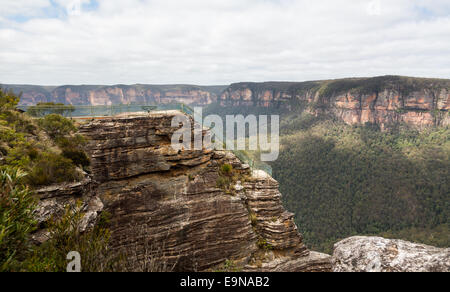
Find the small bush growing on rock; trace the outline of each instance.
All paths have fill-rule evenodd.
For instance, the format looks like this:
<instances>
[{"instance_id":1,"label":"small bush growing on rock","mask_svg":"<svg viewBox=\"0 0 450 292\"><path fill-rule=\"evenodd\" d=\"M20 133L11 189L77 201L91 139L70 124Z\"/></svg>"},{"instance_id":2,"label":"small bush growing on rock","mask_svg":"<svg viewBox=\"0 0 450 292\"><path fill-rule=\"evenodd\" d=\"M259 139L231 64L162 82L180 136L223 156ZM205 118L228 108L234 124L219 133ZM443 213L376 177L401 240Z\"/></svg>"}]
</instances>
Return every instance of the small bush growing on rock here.
<instances>
[{"instance_id":1,"label":"small bush growing on rock","mask_svg":"<svg viewBox=\"0 0 450 292\"><path fill-rule=\"evenodd\" d=\"M267 240L261 237L261 238L258 239L257 244L258 248L265 250L273 250L273 246L267 242Z\"/></svg>"},{"instance_id":2,"label":"small bush growing on rock","mask_svg":"<svg viewBox=\"0 0 450 292\"><path fill-rule=\"evenodd\" d=\"M85 151L81 148L86 145L87 141L83 136L76 134L78 135L59 137L56 139L56 143L62 150L62 155L66 158L70 159L75 165L80 166L84 168L88 167L90 164L90 160Z\"/></svg>"},{"instance_id":3,"label":"small bush growing on rock","mask_svg":"<svg viewBox=\"0 0 450 292\"><path fill-rule=\"evenodd\" d=\"M57 114L62 116L66 116L74 112L76 108L72 105L66 105L62 103L58 103L50 102L48 103L39 103L35 106L32 106L28 108L28 114L34 117L43 117L50 114Z\"/></svg>"},{"instance_id":4,"label":"small bush growing on rock","mask_svg":"<svg viewBox=\"0 0 450 292\"><path fill-rule=\"evenodd\" d=\"M38 124L50 137L54 139L66 136L73 132L78 131L72 121L60 115L56 114L51 114L39 120Z\"/></svg>"},{"instance_id":5,"label":"small bush growing on rock","mask_svg":"<svg viewBox=\"0 0 450 292\"><path fill-rule=\"evenodd\" d=\"M228 273L233 272L231 273L241 272L241 270L235 262L231 260L226 260L224 264L218 268L219 269L213 272L222 273Z\"/></svg>"},{"instance_id":6,"label":"small bush growing on rock","mask_svg":"<svg viewBox=\"0 0 450 292\"><path fill-rule=\"evenodd\" d=\"M3 92L0 87L0 166L18 167L30 174L25 178L27 184L34 187L57 183L78 181L83 178L82 172L78 170L77 165L87 170L90 163L87 154L83 151L83 147L86 143L86 139L74 133L78 130L72 121L56 114L50 115L38 120L33 119L29 116L16 110L20 98L10 92Z\"/></svg>"},{"instance_id":7,"label":"small bush growing on rock","mask_svg":"<svg viewBox=\"0 0 450 292\"><path fill-rule=\"evenodd\" d=\"M6 110L10 110L15 108L18 104L20 100L20 97L16 95L11 91L8 92L4 91L0 88L0 112L2 112Z\"/></svg>"},{"instance_id":8,"label":"small bush growing on rock","mask_svg":"<svg viewBox=\"0 0 450 292\"><path fill-rule=\"evenodd\" d=\"M218 178L216 183L218 188L222 189L226 189L230 186L231 182L229 178L225 177L220 177Z\"/></svg>"},{"instance_id":9,"label":"small bush growing on rock","mask_svg":"<svg viewBox=\"0 0 450 292\"><path fill-rule=\"evenodd\" d=\"M227 175L231 175L233 171L233 169L232 165L228 164L223 164L220 169L222 173L223 174Z\"/></svg>"},{"instance_id":10,"label":"small bush growing on rock","mask_svg":"<svg viewBox=\"0 0 450 292\"><path fill-rule=\"evenodd\" d=\"M251 222L253 227L255 227L257 225L258 221L257 216L254 212L250 211L249 215L250 219Z\"/></svg>"},{"instance_id":11,"label":"small bush growing on rock","mask_svg":"<svg viewBox=\"0 0 450 292\"><path fill-rule=\"evenodd\" d=\"M83 167L88 167L90 164L90 160L86 153L84 151L76 149L70 148L66 149L63 149L63 151L62 155L66 158L71 160L75 165Z\"/></svg>"},{"instance_id":12,"label":"small bush growing on rock","mask_svg":"<svg viewBox=\"0 0 450 292\"><path fill-rule=\"evenodd\" d=\"M71 160L56 154L50 153L42 153L32 167L28 177L27 176L27 181L30 185L35 186L43 186L58 183L80 181L82 178L82 174L78 171L74 165Z\"/></svg>"}]
</instances>

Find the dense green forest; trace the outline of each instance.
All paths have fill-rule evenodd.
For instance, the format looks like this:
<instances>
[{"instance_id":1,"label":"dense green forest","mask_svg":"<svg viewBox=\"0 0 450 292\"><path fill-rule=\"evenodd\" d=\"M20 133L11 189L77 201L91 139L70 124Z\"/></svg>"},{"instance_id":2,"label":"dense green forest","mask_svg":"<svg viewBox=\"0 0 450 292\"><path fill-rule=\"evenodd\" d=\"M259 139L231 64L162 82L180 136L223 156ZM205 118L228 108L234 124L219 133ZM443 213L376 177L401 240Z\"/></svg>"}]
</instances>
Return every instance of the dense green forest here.
<instances>
[{"instance_id":1,"label":"dense green forest","mask_svg":"<svg viewBox=\"0 0 450 292\"><path fill-rule=\"evenodd\" d=\"M421 132L402 126L393 127L389 132L381 132L376 125L352 126L346 125L329 117L316 117L306 114L298 116L290 116L283 119L282 132L283 136L280 158L272 164L275 178L279 181L285 204L288 209L296 214L296 221L310 248L330 253L334 242L353 235L380 235L385 237L398 238L444 247L450 246L450 231L449 227L450 203L449 197L450 177L450 131L449 127L429 129Z\"/></svg>"}]
</instances>

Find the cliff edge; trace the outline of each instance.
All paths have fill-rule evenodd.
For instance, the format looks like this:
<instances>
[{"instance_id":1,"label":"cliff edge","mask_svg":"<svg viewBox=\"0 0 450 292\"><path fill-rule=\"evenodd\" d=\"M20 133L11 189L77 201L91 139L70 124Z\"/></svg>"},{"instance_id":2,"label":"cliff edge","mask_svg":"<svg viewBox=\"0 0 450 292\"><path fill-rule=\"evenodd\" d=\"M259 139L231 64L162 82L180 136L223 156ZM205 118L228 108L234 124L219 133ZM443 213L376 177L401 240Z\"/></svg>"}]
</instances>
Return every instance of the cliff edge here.
<instances>
[{"instance_id":1,"label":"cliff edge","mask_svg":"<svg viewBox=\"0 0 450 292\"><path fill-rule=\"evenodd\" d=\"M239 83L231 85L220 97L220 103L224 106L250 106L282 108L291 110L300 105L305 106L314 114L325 113L330 113L349 124L362 124L369 123L378 124L381 128L385 128L391 124L402 122L417 127L437 126L450 124L450 79L431 79L394 76L383 76L372 78L357 78L322 81L296 82Z\"/></svg>"},{"instance_id":2,"label":"cliff edge","mask_svg":"<svg viewBox=\"0 0 450 292\"><path fill-rule=\"evenodd\" d=\"M240 271L331 271L330 256L310 252L304 245L293 219L293 215L283 208L277 182L265 173L251 170L248 165L242 164L232 153L217 151L174 151L171 146L171 136L177 129L171 127L172 118L182 113L175 111L117 117L89 122L80 128L80 132L89 139L88 151L92 160L92 186L90 200L111 214L112 249L125 254L133 263L131 268L136 271L147 271L149 263L159 259L169 271L213 271L231 267ZM232 165L231 172L221 171L223 165ZM208 135L209 131L204 131L202 135ZM101 203L91 198L99 198ZM95 213L100 210L91 208Z\"/></svg>"}]
</instances>

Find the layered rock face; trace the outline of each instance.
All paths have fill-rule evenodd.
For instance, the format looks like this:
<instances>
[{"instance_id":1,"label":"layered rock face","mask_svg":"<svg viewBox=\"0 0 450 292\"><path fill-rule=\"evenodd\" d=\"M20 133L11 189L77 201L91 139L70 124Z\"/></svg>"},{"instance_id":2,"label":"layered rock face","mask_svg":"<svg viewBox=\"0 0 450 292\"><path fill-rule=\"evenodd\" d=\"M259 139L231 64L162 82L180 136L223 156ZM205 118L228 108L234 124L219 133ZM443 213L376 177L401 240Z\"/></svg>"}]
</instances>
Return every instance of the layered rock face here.
<instances>
[{"instance_id":1,"label":"layered rock face","mask_svg":"<svg viewBox=\"0 0 450 292\"><path fill-rule=\"evenodd\" d=\"M80 230L83 232L93 227L96 223L99 216L105 207L100 199L96 194L95 189L96 184L87 176L83 181L75 183L67 183L55 185L36 190L36 194L39 200L37 207L35 211L34 215L38 224L41 228L36 231L32 236L33 241L37 243L43 243L49 239L49 235L48 231L45 227L46 223L53 218L57 218L61 216L65 213L66 206L72 206L74 207L81 203L79 207L81 211L85 214L81 223Z\"/></svg>"},{"instance_id":2,"label":"layered rock face","mask_svg":"<svg viewBox=\"0 0 450 292\"><path fill-rule=\"evenodd\" d=\"M22 92L21 105L33 105L40 102L54 102L77 105L155 104L176 103L204 106L218 101L222 106L280 108L293 111L300 104L307 107L314 114L331 113L340 118L348 124L357 124L374 123L384 128L394 123L403 122L420 128L437 125L450 125L450 80L444 79L434 79L414 78L395 76L384 76L372 78L359 78L322 81L292 82L239 83L228 86L157 85L147 85L83 86L70 86L52 87L21 85L0 85L17 93Z\"/></svg>"},{"instance_id":3,"label":"layered rock face","mask_svg":"<svg viewBox=\"0 0 450 292\"><path fill-rule=\"evenodd\" d=\"M170 145L171 137L177 129L171 127L172 118L181 113L174 111L99 120L83 125L80 131L90 140L88 150L91 155L93 180L98 183L94 190L94 197L100 198L105 210L112 214L111 227L113 249L126 254L131 261L131 269L137 271L162 270L187 271L205 271L219 269L228 261L242 271L331 271L330 256L309 252L305 246L290 213L286 212L282 206L277 182L264 173L250 170L249 165L243 165L232 153L206 150L198 151L183 150L175 152ZM225 163L233 166L233 178L224 175L220 170ZM218 183L222 179L232 180L226 187ZM155 262L164 263L163 267L150 265ZM204 136L210 135L208 131L203 131Z\"/></svg>"},{"instance_id":4,"label":"layered rock face","mask_svg":"<svg viewBox=\"0 0 450 292\"><path fill-rule=\"evenodd\" d=\"M439 125L450 125L449 111L450 107L450 80L409 78L390 76L376 78L360 79L345 79L341 80L294 83L241 83L231 85L220 97L221 104L225 106L250 106L271 107L291 109L294 104L299 103L307 105L310 111L316 114L321 113L332 113L340 118L348 124L355 124L374 123L379 125L383 128L393 123L402 122L419 127Z\"/></svg>"},{"instance_id":5,"label":"layered rock face","mask_svg":"<svg viewBox=\"0 0 450 292\"><path fill-rule=\"evenodd\" d=\"M22 92L21 105L34 105L41 102L53 102L77 105L106 105L129 104L149 104L182 103L190 105L206 105L216 101L218 93L222 91L223 87L218 87L179 85L156 86L150 85L135 85L127 86L123 85L109 86L69 86L53 87L9 85L3 85L1 86L12 90L18 94Z\"/></svg>"},{"instance_id":6,"label":"layered rock face","mask_svg":"<svg viewBox=\"0 0 450 292\"><path fill-rule=\"evenodd\" d=\"M420 244L412 243L400 240L392 240L376 237L354 237L344 240L336 244L332 261L334 272L450 272L450 248L442 249Z\"/></svg>"}]
</instances>

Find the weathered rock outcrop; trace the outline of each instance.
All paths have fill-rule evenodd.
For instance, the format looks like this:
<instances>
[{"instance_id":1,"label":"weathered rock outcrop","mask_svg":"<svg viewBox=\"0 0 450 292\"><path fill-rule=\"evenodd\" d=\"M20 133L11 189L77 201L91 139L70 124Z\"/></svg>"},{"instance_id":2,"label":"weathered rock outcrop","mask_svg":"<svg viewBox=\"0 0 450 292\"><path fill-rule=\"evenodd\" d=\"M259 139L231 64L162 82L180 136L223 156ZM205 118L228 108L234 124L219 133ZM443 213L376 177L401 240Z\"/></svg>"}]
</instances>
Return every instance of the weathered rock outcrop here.
<instances>
[{"instance_id":1,"label":"weathered rock outcrop","mask_svg":"<svg viewBox=\"0 0 450 292\"><path fill-rule=\"evenodd\" d=\"M225 106L251 106L270 107L290 109L294 106L301 104L308 107L311 112L315 114L325 112L334 114L349 124L363 124L368 122L378 124L383 128L393 123L401 122L420 127L438 125L450 125L449 111L450 107L450 80L413 78L390 76L373 78L355 79L294 83L281 83L277 82L261 83L240 83L231 85L220 97L221 104Z\"/></svg>"},{"instance_id":2,"label":"weathered rock outcrop","mask_svg":"<svg viewBox=\"0 0 450 292\"><path fill-rule=\"evenodd\" d=\"M88 86L84 85L80 86L68 86L52 87L20 85L0 85L17 93L22 93L21 101L21 105L34 105L40 102L53 102L77 105L106 105L129 104L163 104L176 102L191 105L206 105L216 101L218 96L225 87L215 86L168 85L155 86L153 85L140 85Z\"/></svg>"},{"instance_id":3,"label":"weathered rock outcrop","mask_svg":"<svg viewBox=\"0 0 450 292\"><path fill-rule=\"evenodd\" d=\"M412 243L400 240L392 240L376 237L354 237L344 240L336 244L334 248L333 263L333 271L338 272L450 272L450 248L442 249L424 245Z\"/></svg>"},{"instance_id":4,"label":"weathered rock outcrop","mask_svg":"<svg viewBox=\"0 0 450 292\"><path fill-rule=\"evenodd\" d=\"M162 259L167 267L176 271L202 271L219 269L227 261L231 261L242 271L331 271L330 256L308 252L293 220L293 215L286 212L282 206L277 182L262 172L252 172L248 165L243 164L231 153L216 151L174 151L169 143L176 128L171 127L171 118L181 113L174 111L138 116L119 117L91 122L81 127L81 132L90 140L88 150L92 157L92 179L98 183L94 191L94 197L100 198L105 210L112 214L111 228L113 249L126 253L133 263L132 270L152 270L145 263L153 262L154 257ZM233 166L232 183L228 189L217 183L223 176L219 166L229 164Z\"/></svg>"},{"instance_id":5,"label":"weathered rock outcrop","mask_svg":"<svg viewBox=\"0 0 450 292\"><path fill-rule=\"evenodd\" d=\"M96 224L98 216L100 215L104 208L103 204L95 192L95 184L90 177L87 176L83 181L75 183L67 183L55 185L36 190L36 195L39 200L37 207L34 213L37 222L40 227L46 227L44 226L50 219L59 217L63 215L67 206L75 207L79 203L81 203L80 208L84 215L83 219L79 230L83 232L91 228ZM32 239L38 243L42 243L48 240L48 231L44 228L42 228L32 235Z\"/></svg>"}]
</instances>

